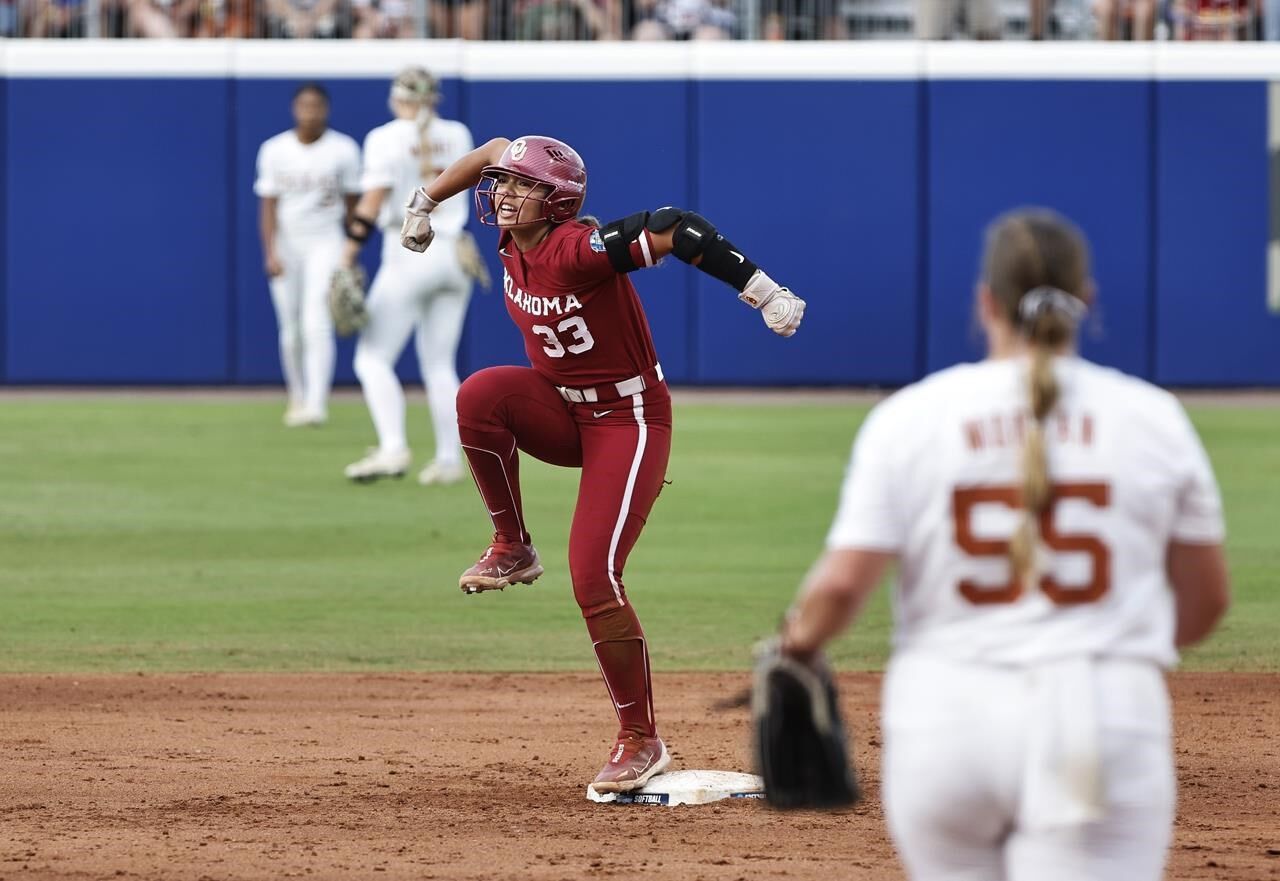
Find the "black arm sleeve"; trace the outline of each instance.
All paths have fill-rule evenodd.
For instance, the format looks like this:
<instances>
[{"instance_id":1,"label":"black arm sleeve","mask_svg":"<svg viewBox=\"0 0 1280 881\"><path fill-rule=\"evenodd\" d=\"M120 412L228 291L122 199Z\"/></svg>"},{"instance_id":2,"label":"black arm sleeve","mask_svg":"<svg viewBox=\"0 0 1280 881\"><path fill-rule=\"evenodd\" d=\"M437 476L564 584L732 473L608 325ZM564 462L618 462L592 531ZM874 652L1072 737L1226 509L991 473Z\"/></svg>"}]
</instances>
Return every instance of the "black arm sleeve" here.
<instances>
[{"instance_id":1,"label":"black arm sleeve","mask_svg":"<svg viewBox=\"0 0 1280 881\"><path fill-rule=\"evenodd\" d=\"M661 232L674 224L676 228L673 237L673 253L678 259L691 264L699 258L696 268L741 292L759 268L730 242L707 220L696 213L673 208L664 208L650 215L648 227L651 231Z\"/></svg>"}]
</instances>

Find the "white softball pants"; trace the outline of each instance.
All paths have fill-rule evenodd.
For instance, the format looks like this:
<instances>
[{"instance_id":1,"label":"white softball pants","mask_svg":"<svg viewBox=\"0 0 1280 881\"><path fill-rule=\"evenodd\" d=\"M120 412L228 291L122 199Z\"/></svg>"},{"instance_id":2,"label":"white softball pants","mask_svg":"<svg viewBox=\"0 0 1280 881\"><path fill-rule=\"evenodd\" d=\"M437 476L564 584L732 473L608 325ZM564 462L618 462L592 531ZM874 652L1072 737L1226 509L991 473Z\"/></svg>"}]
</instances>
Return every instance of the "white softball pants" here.
<instances>
[{"instance_id":1,"label":"white softball pants","mask_svg":"<svg viewBox=\"0 0 1280 881\"><path fill-rule=\"evenodd\" d=\"M284 273L268 281L278 323L280 356L290 405L303 407L320 415L325 415L333 378L335 350L332 322L327 302L327 294L332 274L339 265L344 243L342 234L317 237L278 237L277 251Z\"/></svg>"},{"instance_id":2,"label":"white softball pants","mask_svg":"<svg viewBox=\"0 0 1280 881\"><path fill-rule=\"evenodd\" d=\"M911 881L1159 881L1172 833L1175 793L1169 700L1161 671L1153 664L1138 661L1073 659L1020 668L958 663L916 651L893 657L883 685L883 798L890 831Z\"/></svg>"},{"instance_id":3,"label":"white softball pants","mask_svg":"<svg viewBox=\"0 0 1280 881\"><path fill-rule=\"evenodd\" d=\"M354 363L382 451L391 452L407 449L404 393L393 369L411 333L415 336L416 349L430 408L436 443L436 460L442 464L461 464L461 447L457 428L456 403L459 380L456 369L456 355L473 283L458 265L454 237L438 235L427 252L420 254L405 250L400 244L397 230L384 236L382 262L370 289L367 305L370 320L359 336Z\"/></svg>"}]
</instances>

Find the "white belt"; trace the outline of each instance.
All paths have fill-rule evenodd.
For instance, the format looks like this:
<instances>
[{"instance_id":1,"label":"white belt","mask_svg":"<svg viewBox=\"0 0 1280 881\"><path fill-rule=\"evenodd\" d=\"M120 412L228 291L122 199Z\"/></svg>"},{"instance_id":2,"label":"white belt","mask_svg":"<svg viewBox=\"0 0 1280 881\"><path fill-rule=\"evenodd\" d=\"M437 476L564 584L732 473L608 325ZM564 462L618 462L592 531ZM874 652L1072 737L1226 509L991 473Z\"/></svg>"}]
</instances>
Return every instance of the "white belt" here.
<instances>
[{"instance_id":1,"label":"white belt","mask_svg":"<svg viewBox=\"0 0 1280 881\"><path fill-rule=\"evenodd\" d=\"M601 393L606 395L615 394L614 398L605 396L604 400L615 400L641 393L651 386L664 381L664 377L660 363L641 374L619 382L603 386L579 389L556 386L556 390L564 400L574 403L595 403L601 401Z\"/></svg>"}]
</instances>

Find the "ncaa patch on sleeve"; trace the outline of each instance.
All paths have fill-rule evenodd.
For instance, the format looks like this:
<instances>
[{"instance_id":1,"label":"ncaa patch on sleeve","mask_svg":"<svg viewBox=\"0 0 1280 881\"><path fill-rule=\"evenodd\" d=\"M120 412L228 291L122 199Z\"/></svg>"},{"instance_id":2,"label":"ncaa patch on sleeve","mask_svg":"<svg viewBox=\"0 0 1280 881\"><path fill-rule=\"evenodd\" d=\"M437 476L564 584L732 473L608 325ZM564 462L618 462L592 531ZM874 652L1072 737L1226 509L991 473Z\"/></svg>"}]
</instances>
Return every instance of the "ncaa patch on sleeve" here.
<instances>
[{"instance_id":1,"label":"ncaa patch on sleeve","mask_svg":"<svg viewBox=\"0 0 1280 881\"><path fill-rule=\"evenodd\" d=\"M600 231L597 229L592 232L589 238L590 249L596 252L605 252L606 248L602 240Z\"/></svg>"}]
</instances>

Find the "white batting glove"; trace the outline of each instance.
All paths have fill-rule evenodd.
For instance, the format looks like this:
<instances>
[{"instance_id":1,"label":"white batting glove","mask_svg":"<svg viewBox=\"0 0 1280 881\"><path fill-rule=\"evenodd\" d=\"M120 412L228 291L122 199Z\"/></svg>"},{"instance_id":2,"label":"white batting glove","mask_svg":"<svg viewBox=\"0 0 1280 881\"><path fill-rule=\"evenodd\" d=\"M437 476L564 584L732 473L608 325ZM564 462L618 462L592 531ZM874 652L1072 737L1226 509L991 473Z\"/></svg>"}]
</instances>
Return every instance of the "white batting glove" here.
<instances>
[{"instance_id":1,"label":"white batting glove","mask_svg":"<svg viewBox=\"0 0 1280 881\"><path fill-rule=\"evenodd\" d=\"M432 229L429 215L439 204L427 195L424 187L419 187L413 193L406 207L406 213L401 232L401 243L404 248L419 253L423 252L430 246L435 234Z\"/></svg>"},{"instance_id":2,"label":"white batting glove","mask_svg":"<svg viewBox=\"0 0 1280 881\"><path fill-rule=\"evenodd\" d=\"M796 296L788 289L777 284L762 271L758 269L751 278L744 290L739 294L739 299L753 308L759 310L767 326L776 333L785 337L790 337L796 332L802 320L806 305L804 300Z\"/></svg>"}]
</instances>

